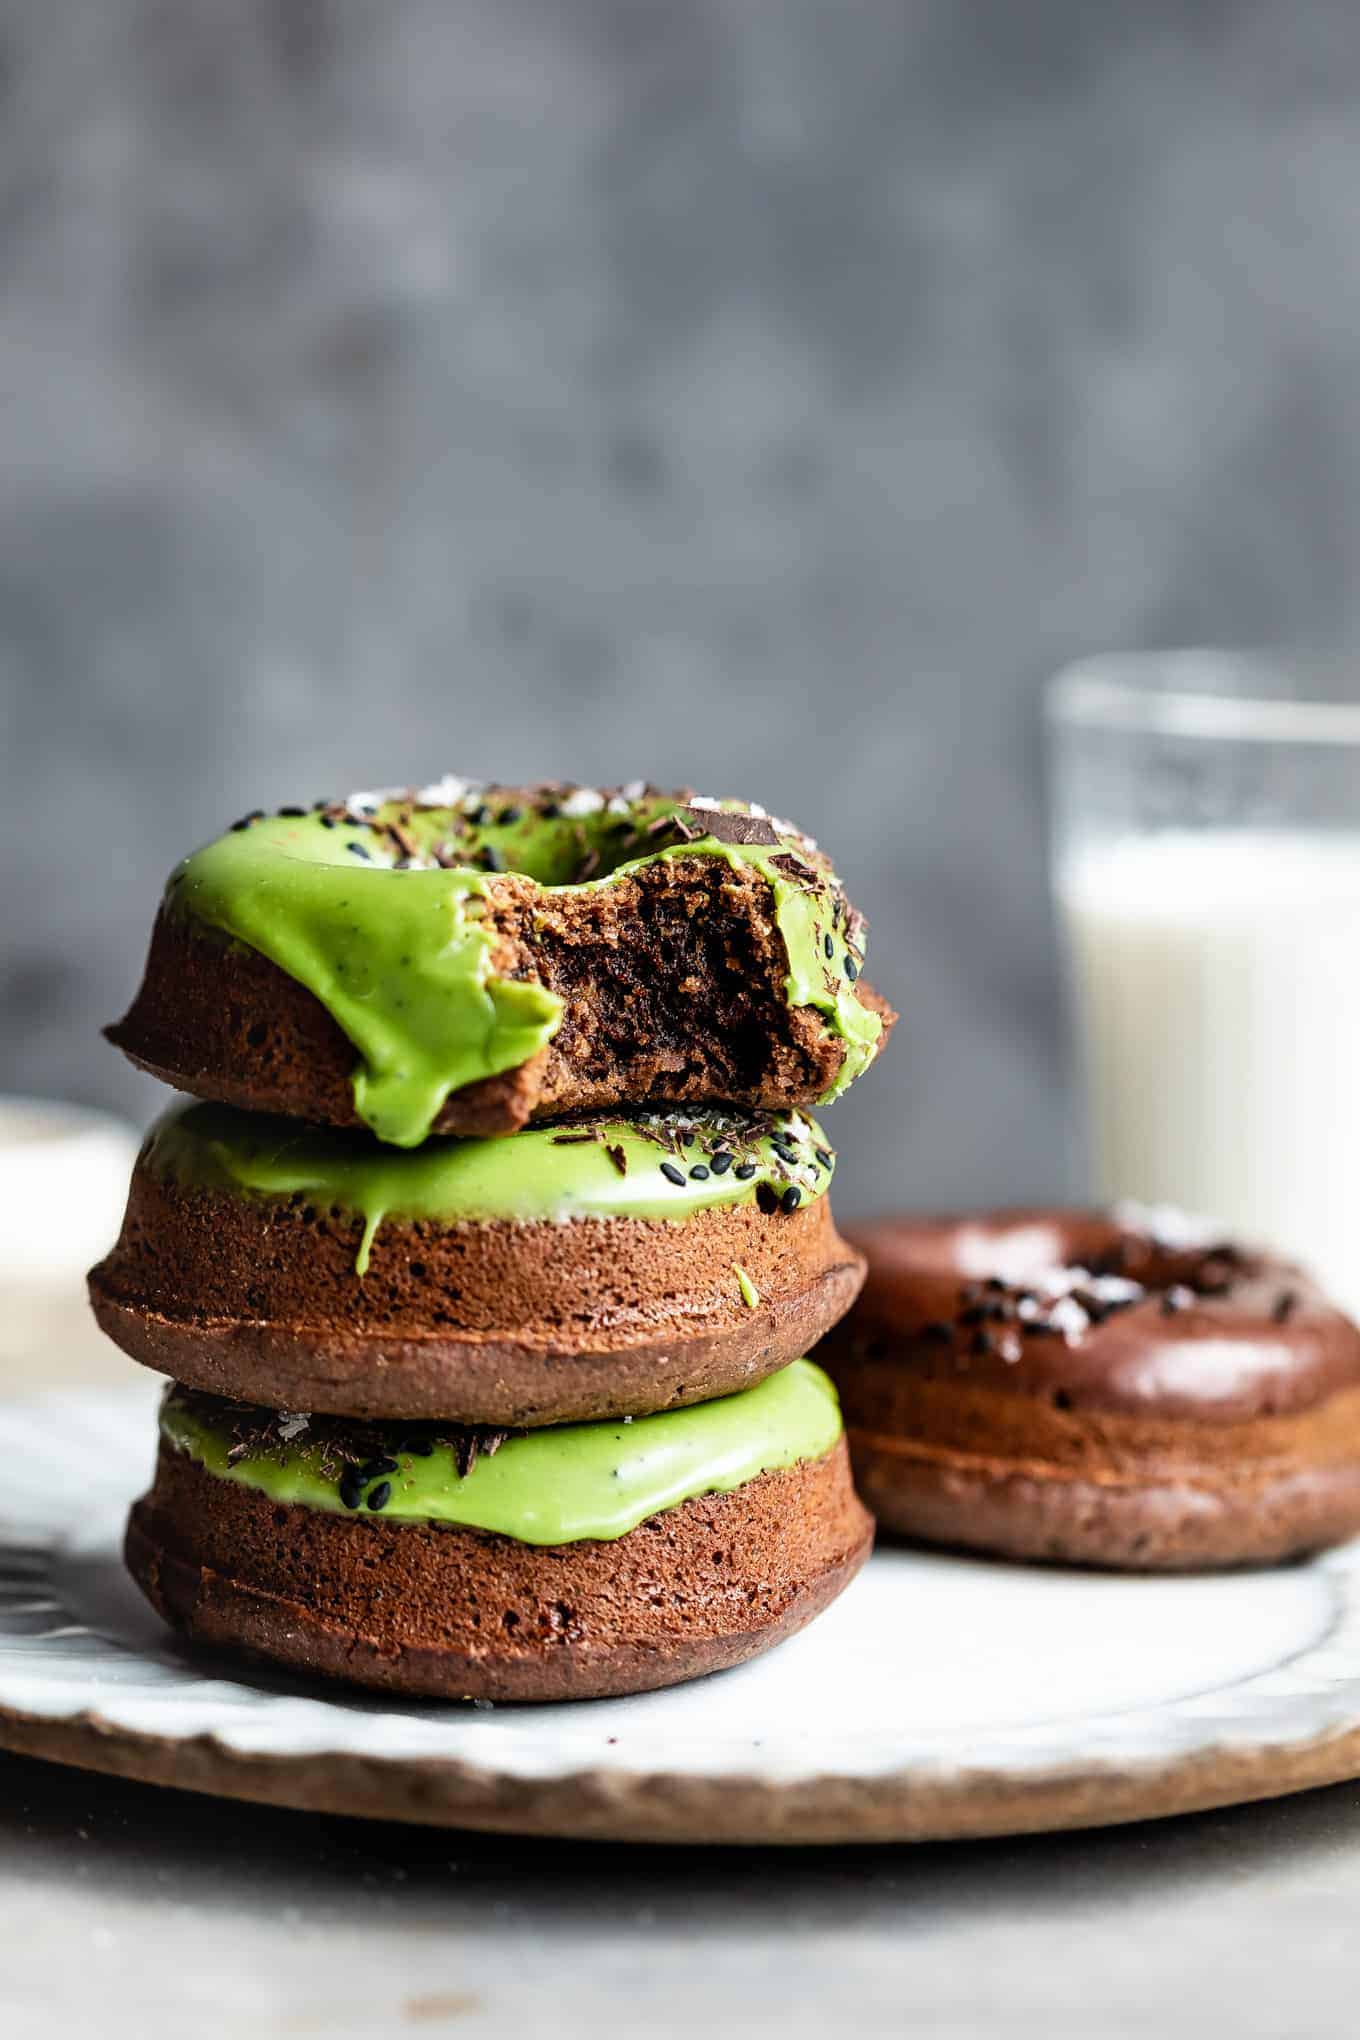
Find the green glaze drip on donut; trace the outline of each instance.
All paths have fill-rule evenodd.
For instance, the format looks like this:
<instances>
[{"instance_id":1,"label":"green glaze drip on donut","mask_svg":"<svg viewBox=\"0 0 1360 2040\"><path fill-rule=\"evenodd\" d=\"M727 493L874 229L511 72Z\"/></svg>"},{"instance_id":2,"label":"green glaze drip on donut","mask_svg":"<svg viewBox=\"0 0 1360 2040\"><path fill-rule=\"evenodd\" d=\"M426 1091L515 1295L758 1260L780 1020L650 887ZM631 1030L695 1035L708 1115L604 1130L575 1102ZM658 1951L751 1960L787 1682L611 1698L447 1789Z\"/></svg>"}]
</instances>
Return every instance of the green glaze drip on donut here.
<instances>
[{"instance_id":1,"label":"green glaze drip on donut","mask_svg":"<svg viewBox=\"0 0 1360 2040\"><path fill-rule=\"evenodd\" d=\"M561 1001L539 984L500 978L490 969L495 937L481 922L487 880L471 869L398 869L354 855L354 843L373 858L368 830L323 826L319 816L262 820L218 839L187 859L170 881L169 906L233 937L263 954L317 997L359 1052L353 1090L357 1114L379 1137L402 1147L423 1141L450 1091L521 1065L548 1042L561 1020Z\"/></svg>"},{"instance_id":2,"label":"green glaze drip on donut","mask_svg":"<svg viewBox=\"0 0 1360 2040\"><path fill-rule=\"evenodd\" d=\"M491 1454L480 1453L468 1474L459 1475L453 1444L435 1442L427 1455L400 1449L414 1427L437 1439L437 1426L364 1427L360 1450L396 1459L397 1470L364 1482L356 1513L373 1514L368 1497L391 1488L380 1512L388 1520L442 1523L498 1533L528 1544L549 1545L621 1538L648 1518L706 1494L731 1492L764 1473L822 1457L837 1443L842 1427L835 1391L821 1368L800 1359L753 1388L711 1402L642 1418L560 1426L510 1437ZM262 1493L274 1502L345 1514L340 1482L348 1463L337 1454L334 1432L317 1442L305 1428L288 1441L274 1433L241 1449L231 1404L187 1393L175 1385L168 1389L159 1420L162 1437L214 1476Z\"/></svg>"},{"instance_id":3,"label":"green glaze drip on donut","mask_svg":"<svg viewBox=\"0 0 1360 2040\"><path fill-rule=\"evenodd\" d=\"M741 1113L708 1109L601 1119L486 1138L434 1138L415 1152L394 1151L362 1133L317 1128L222 1106L200 1104L174 1108L151 1130L142 1165L178 1183L277 1202L300 1196L324 1209L334 1207L364 1222L355 1268L365 1273L373 1240L385 1218L424 1220L451 1226L465 1221L624 1218L681 1221L703 1211L791 1197L803 1205L824 1193L834 1172L834 1157L816 1123L794 1110L754 1119ZM714 1155L732 1157L713 1170Z\"/></svg>"},{"instance_id":4,"label":"green glaze drip on donut","mask_svg":"<svg viewBox=\"0 0 1360 2040\"><path fill-rule=\"evenodd\" d=\"M436 807L403 796L305 814L255 818L194 853L171 875L166 911L196 920L259 952L315 996L358 1050L353 1092L358 1116L381 1139L404 1148L424 1141L450 1092L521 1066L549 1042L562 1019L562 1001L534 980L505 977L492 968L497 936L484 920L489 871L516 871L548 890L605 885L661 856L716 855L760 872L770 886L788 963L785 991L790 1006L816 1008L846 1045L843 1065L826 1098L836 1097L873 1056L882 1025L855 992L836 879L823 865L803 865L800 879L779 867L806 849L791 830L776 848L706 839L636 854L682 805L676 796L647 793L629 800L579 794L519 807L484 789ZM740 803L723 802L726 812L746 812Z\"/></svg>"}]
</instances>

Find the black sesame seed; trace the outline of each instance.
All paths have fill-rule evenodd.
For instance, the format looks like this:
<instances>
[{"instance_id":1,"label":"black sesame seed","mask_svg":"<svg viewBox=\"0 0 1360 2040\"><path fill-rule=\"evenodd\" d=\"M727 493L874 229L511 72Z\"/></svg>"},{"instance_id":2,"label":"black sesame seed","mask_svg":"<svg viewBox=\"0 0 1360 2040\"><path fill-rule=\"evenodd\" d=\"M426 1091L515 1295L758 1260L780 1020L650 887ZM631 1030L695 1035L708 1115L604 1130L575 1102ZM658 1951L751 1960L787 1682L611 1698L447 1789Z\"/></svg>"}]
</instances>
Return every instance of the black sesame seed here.
<instances>
[{"instance_id":1,"label":"black sesame seed","mask_svg":"<svg viewBox=\"0 0 1360 2040\"><path fill-rule=\"evenodd\" d=\"M337 825L337 818L328 814L322 813L320 816L321 827L328 829L334 829Z\"/></svg>"},{"instance_id":2,"label":"black sesame seed","mask_svg":"<svg viewBox=\"0 0 1360 2040\"><path fill-rule=\"evenodd\" d=\"M683 1171L673 1163L667 1161L660 1164L661 1173L670 1181L677 1186L683 1186L686 1180Z\"/></svg>"},{"instance_id":3,"label":"black sesame seed","mask_svg":"<svg viewBox=\"0 0 1360 2040\"><path fill-rule=\"evenodd\" d=\"M749 1180L757 1174L757 1165L748 1162L737 1166L734 1171L734 1176L741 1181Z\"/></svg>"},{"instance_id":4,"label":"black sesame seed","mask_svg":"<svg viewBox=\"0 0 1360 2040\"><path fill-rule=\"evenodd\" d=\"M281 817L293 818L303 816L308 812L304 807L297 805L286 805L279 808L277 814Z\"/></svg>"},{"instance_id":5,"label":"black sesame seed","mask_svg":"<svg viewBox=\"0 0 1360 2040\"><path fill-rule=\"evenodd\" d=\"M561 811L558 802L550 800L542 804L539 810L540 815L546 819L554 819L559 817Z\"/></svg>"},{"instance_id":6,"label":"black sesame seed","mask_svg":"<svg viewBox=\"0 0 1360 2040\"><path fill-rule=\"evenodd\" d=\"M404 1456L428 1457L432 1455L434 1448L431 1440L414 1437L401 1441L397 1448L398 1453Z\"/></svg>"},{"instance_id":7,"label":"black sesame seed","mask_svg":"<svg viewBox=\"0 0 1360 2040\"><path fill-rule=\"evenodd\" d=\"M395 1459L385 1456L379 1456L368 1461L360 1469L359 1477L362 1482L367 1483L398 1471L398 1464Z\"/></svg>"},{"instance_id":8,"label":"black sesame seed","mask_svg":"<svg viewBox=\"0 0 1360 2040\"><path fill-rule=\"evenodd\" d=\"M683 1147L688 1148L693 1146L695 1137L692 1130L685 1130L680 1133L679 1138L680 1143Z\"/></svg>"},{"instance_id":9,"label":"black sesame seed","mask_svg":"<svg viewBox=\"0 0 1360 2040\"><path fill-rule=\"evenodd\" d=\"M372 861L369 850L359 842L351 841L345 846L349 852L364 861Z\"/></svg>"},{"instance_id":10,"label":"black sesame seed","mask_svg":"<svg viewBox=\"0 0 1360 2040\"><path fill-rule=\"evenodd\" d=\"M735 1158L730 1151L720 1150L713 1153L710 1158L712 1173L716 1175L722 1175L732 1166Z\"/></svg>"},{"instance_id":11,"label":"black sesame seed","mask_svg":"<svg viewBox=\"0 0 1360 2040\"><path fill-rule=\"evenodd\" d=\"M505 870L505 861L503 855L496 847L488 845L481 850L480 861L483 868L492 873L499 873Z\"/></svg>"},{"instance_id":12,"label":"black sesame seed","mask_svg":"<svg viewBox=\"0 0 1360 2040\"><path fill-rule=\"evenodd\" d=\"M341 1478L338 1485L339 1497L344 1507L349 1510L357 1510L362 1502L362 1485L356 1470L349 1468Z\"/></svg>"},{"instance_id":13,"label":"black sesame seed","mask_svg":"<svg viewBox=\"0 0 1360 2040\"><path fill-rule=\"evenodd\" d=\"M817 1162L825 1169L831 1169L833 1161L833 1155L824 1148L818 1147L814 1151Z\"/></svg>"},{"instance_id":14,"label":"black sesame seed","mask_svg":"<svg viewBox=\"0 0 1360 2040\"><path fill-rule=\"evenodd\" d=\"M797 1185L789 1185L785 1190L780 1200L781 1209L787 1214L791 1213L797 1208L801 1201L802 1192Z\"/></svg>"},{"instance_id":15,"label":"black sesame seed","mask_svg":"<svg viewBox=\"0 0 1360 2040\"><path fill-rule=\"evenodd\" d=\"M509 805L500 812L498 821L501 826L512 826L521 820L523 811L519 806Z\"/></svg>"},{"instance_id":16,"label":"black sesame seed","mask_svg":"<svg viewBox=\"0 0 1360 2040\"><path fill-rule=\"evenodd\" d=\"M852 984L856 981L859 969L848 954L843 959L843 967L845 975Z\"/></svg>"},{"instance_id":17,"label":"black sesame seed","mask_svg":"<svg viewBox=\"0 0 1360 2040\"><path fill-rule=\"evenodd\" d=\"M709 1180L710 1172L709 1167L701 1163L690 1168L689 1175L692 1180Z\"/></svg>"},{"instance_id":18,"label":"black sesame seed","mask_svg":"<svg viewBox=\"0 0 1360 2040\"><path fill-rule=\"evenodd\" d=\"M370 1510L379 1511L386 1507L391 1498L392 1492L392 1482L386 1479L381 1481L370 1492L368 1496L368 1506Z\"/></svg>"},{"instance_id":19,"label":"black sesame seed","mask_svg":"<svg viewBox=\"0 0 1360 2040\"><path fill-rule=\"evenodd\" d=\"M825 955L829 961L834 957L835 949L834 941L832 936L829 932L824 935L823 944Z\"/></svg>"},{"instance_id":20,"label":"black sesame seed","mask_svg":"<svg viewBox=\"0 0 1360 2040\"><path fill-rule=\"evenodd\" d=\"M772 1215L779 1208L780 1200L779 1194L770 1183L762 1182L757 1186L756 1199L759 1210L766 1215Z\"/></svg>"}]
</instances>

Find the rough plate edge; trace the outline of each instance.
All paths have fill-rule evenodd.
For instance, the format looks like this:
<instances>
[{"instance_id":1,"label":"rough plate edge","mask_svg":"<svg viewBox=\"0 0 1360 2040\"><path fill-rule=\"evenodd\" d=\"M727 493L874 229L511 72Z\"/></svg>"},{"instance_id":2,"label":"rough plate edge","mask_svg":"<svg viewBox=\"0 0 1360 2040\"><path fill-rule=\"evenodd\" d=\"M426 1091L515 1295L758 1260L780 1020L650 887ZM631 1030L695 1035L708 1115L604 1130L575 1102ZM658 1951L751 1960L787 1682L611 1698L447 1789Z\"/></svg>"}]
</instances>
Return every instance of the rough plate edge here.
<instances>
[{"instance_id":1,"label":"rough plate edge","mask_svg":"<svg viewBox=\"0 0 1360 2040\"><path fill-rule=\"evenodd\" d=\"M1360 1777L1360 1727L1283 1750L1205 1751L1160 1767L1086 1766L1025 1781L979 1770L937 1784L906 1772L868 1779L812 1777L774 1791L755 1776L701 1779L642 1773L612 1777L591 1769L553 1780L520 1778L455 1761L367 1758L337 1753L272 1757L233 1750L211 1734L175 1739L127 1730L91 1712L56 1719L0 1707L0 1749L141 1783L297 1811L525 1836L629 1843L743 1846L902 1843L993 1838L1135 1823L1279 1797Z\"/></svg>"}]
</instances>

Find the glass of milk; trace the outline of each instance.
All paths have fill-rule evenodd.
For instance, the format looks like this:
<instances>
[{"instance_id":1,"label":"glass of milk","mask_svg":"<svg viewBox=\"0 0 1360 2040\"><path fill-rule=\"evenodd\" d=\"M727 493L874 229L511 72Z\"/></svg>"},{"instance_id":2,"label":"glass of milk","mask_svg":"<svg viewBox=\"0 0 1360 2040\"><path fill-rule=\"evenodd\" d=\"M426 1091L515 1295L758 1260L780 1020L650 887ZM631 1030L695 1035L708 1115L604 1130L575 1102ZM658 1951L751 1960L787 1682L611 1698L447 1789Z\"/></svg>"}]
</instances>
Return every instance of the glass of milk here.
<instances>
[{"instance_id":1,"label":"glass of milk","mask_svg":"<svg viewBox=\"0 0 1360 2040\"><path fill-rule=\"evenodd\" d=\"M1242 1237L1276 1245L1309 1264L1353 1311L1360 1311L1360 666L1309 669L1282 659L1200 651L1100 659L1067 670L1048 696L1055 885L1071 962L1099 1189L1104 1197L1178 1206L1225 1220Z\"/></svg>"}]
</instances>

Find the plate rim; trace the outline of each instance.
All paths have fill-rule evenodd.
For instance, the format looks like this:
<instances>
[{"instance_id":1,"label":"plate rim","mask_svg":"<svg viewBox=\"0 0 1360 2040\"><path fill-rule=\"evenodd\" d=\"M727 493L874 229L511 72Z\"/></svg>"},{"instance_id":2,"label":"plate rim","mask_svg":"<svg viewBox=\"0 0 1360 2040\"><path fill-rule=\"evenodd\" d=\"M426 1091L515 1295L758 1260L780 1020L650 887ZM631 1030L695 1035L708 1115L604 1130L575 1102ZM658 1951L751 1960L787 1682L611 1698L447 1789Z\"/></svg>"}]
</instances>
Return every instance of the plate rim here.
<instances>
[{"instance_id":1,"label":"plate rim","mask_svg":"<svg viewBox=\"0 0 1360 2040\"><path fill-rule=\"evenodd\" d=\"M779 1846L890 1844L986 1839L1131 1824L1251 1803L1354 1780L1360 1773L1360 1724L1283 1749L1201 1749L1169 1761L1150 1759L1126 1767L1100 1761L1027 1777L963 1768L936 1780L909 1769L868 1779L824 1773L777 1785L752 1773L710 1777L649 1771L611 1773L589 1766L546 1779L521 1777L455 1758L396 1758L331 1751L302 1756L237 1750L209 1731L178 1739L130 1729L89 1710L66 1716L41 1715L0 1704L0 1747L11 1753L154 1786L299 1812L541 1838L666 1845Z\"/></svg>"}]
</instances>

